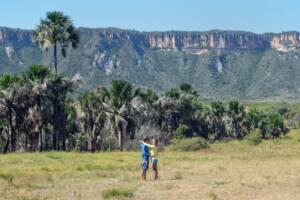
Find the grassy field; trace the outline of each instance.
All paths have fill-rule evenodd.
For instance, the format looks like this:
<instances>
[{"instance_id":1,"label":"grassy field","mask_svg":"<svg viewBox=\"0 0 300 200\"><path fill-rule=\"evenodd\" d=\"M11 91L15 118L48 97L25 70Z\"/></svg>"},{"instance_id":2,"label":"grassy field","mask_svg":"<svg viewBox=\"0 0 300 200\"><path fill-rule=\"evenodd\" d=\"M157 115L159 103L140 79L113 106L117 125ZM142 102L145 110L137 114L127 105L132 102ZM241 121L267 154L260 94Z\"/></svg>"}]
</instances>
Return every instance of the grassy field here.
<instances>
[{"instance_id":1,"label":"grassy field","mask_svg":"<svg viewBox=\"0 0 300 200\"><path fill-rule=\"evenodd\" d=\"M140 152L85 153L62 153L58 152L14 154L0 155L0 199L32 200L51 199L70 200L89 199L93 200L106 199L176 199L243 200L300 200L300 131L293 130L285 138L273 141L265 141L257 146L252 146L245 143L236 141L211 145L209 149L197 152L179 153L165 151L160 153L159 161L160 173L160 181L152 181L152 172L150 170L147 182L141 182L139 178L140 170Z\"/></svg>"},{"instance_id":2,"label":"grassy field","mask_svg":"<svg viewBox=\"0 0 300 200\"><path fill-rule=\"evenodd\" d=\"M250 103L244 103L250 107L255 108L271 111L278 111L278 109L280 109L285 108L298 114L300 114L300 103L284 102L271 102L273 103L267 102L254 102Z\"/></svg>"}]
</instances>

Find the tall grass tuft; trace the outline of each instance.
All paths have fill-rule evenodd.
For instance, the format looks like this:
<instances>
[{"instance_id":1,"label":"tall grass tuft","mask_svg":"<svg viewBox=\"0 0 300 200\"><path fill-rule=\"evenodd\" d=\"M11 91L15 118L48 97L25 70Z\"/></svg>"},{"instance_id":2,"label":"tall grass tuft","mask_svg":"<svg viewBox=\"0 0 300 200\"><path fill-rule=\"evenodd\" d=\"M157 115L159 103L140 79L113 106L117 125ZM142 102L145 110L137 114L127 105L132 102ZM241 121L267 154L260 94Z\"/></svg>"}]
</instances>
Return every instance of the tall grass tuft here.
<instances>
[{"instance_id":1,"label":"tall grass tuft","mask_svg":"<svg viewBox=\"0 0 300 200\"><path fill-rule=\"evenodd\" d=\"M130 188L119 187L121 188L116 188L110 189L103 191L103 193L102 194L105 199L118 198L130 198L134 196L134 189Z\"/></svg>"}]
</instances>

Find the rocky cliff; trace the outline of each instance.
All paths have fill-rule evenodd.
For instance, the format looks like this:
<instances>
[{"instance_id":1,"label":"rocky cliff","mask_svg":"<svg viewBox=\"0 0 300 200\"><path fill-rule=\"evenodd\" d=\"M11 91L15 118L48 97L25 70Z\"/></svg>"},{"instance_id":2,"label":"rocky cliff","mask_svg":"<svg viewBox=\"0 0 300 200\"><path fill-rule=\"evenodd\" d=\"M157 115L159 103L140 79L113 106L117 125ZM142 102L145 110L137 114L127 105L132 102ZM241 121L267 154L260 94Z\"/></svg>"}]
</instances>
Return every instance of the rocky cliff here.
<instances>
[{"instance_id":1,"label":"rocky cliff","mask_svg":"<svg viewBox=\"0 0 300 200\"><path fill-rule=\"evenodd\" d=\"M67 59L59 58L59 70L71 76L76 75L84 78L84 84L80 90L91 89L100 84L108 84L113 79L126 79L136 84L152 87L158 90L165 90L183 82L189 83L196 87L204 98L211 99L230 98L250 100L248 99L282 98L286 99L298 98L300 91L300 34L296 32L291 32L260 34L238 31L221 31L193 32L179 31L157 32L142 32L112 28L101 29L80 28L81 42L77 50L69 50ZM31 38L32 31L6 28L0 28L0 72L20 72L32 63L42 63L53 66L52 51L44 52L39 47L32 43Z\"/></svg>"},{"instance_id":2,"label":"rocky cliff","mask_svg":"<svg viewBox=\"0 0 300 200\"><path fill-rule=\"evenodd\" d=\"M20 49L20 48L28 46L32 44L32 40L31 37L32 31L28 30L15 29L7 28L0 28L0 44L4 46L8 46L13 48L16 49Z\"/></svg>"},{"instance_id":3,"label":"rocky cliff","mask_svg":"<svg viewBox=\"0 0 300 200\"><path fill-rule=\"evenodd\" d=\"M300 36L298 32L289 32L278 34L257 34L246 32L242 32L211 31L207 32L173 32L151 33L147 34L147 38L151 47L153 48L157 48L175 50L185 50L187 49L203 51L205 48L206 50L213 49L227 49L236 50L240 49L257 50L261 50L269 48L275 49L279 51L288 51L295 50L299 48L300 40Z\"/></svg>"}]
</instances>

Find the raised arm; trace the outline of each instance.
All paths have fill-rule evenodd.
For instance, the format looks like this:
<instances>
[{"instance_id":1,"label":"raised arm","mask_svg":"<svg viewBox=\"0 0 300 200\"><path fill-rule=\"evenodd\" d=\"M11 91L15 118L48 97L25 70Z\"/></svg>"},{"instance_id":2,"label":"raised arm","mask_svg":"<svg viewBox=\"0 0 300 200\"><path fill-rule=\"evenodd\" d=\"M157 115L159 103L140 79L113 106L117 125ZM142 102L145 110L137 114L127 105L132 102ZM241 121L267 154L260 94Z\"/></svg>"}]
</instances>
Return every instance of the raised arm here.
<instances>
[{"instance_id":1,"label":"raised arm","mask_svg":"<svg viewBox=\"0 0 300 200\"><path fill-rule=\"evenodd\" d=\"M146 143L142 141L139 141L142 143L147 146L151 148L155 148L155 145L153 145Z\"/></svg>"}]
</instances>

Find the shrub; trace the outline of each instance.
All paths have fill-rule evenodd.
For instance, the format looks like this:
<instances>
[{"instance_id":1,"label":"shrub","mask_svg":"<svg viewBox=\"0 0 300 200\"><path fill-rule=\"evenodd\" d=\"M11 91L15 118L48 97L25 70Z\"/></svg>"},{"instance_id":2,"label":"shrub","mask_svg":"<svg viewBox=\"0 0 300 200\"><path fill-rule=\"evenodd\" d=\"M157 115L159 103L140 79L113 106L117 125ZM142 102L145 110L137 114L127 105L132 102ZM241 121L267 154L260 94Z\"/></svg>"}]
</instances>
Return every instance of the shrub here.
<instances>
[{"instance_id":1,"label":"shrub","mask_svg":"<svg viewBox=\"0 0 300 200\"><path fill-rule=\"evenodd\" d=\"M204 138L198 137L193 137L195 138L178 139L172 140L172 142L170 146L170 150L177 151L195 151L208 148L209 147L207 142Z\"/></svg>"},{"instance_id":2,"label":"shrub","mask_svg":"<svg viewBox=\"0 0 300 200\"><path fill-rule=\"evenodd\" d=\"M179 126L176 130L173 137L175 139L181 139L185 137L187 132L189 129L187 125L183 124Z\"/></svg>"},{"instance_id":3,"label":"shrub","mask_svg":"<svg viewBox=\"0 0 300 200\"><path fill-rule=\"evenodd\" d=\"M123 197L128 198L133 197L134 193L134 190L133 189L120 187L121 188L115 188L106 190L102 193L103 197L107 199L114 198L125 198Z\"/></svg>"},{"instance_id":4,"label":"shrub","mask_svg":"<svg viewBox=\"0 0 300 200\"><path fill-rule=\"evenodd\" d=\"M74 135L75 145L74 150L79 152L81 151L85 151L87 150L88 136L87 136L83 134L79 133Z\"/></svg>"},{"instance_id":5,"label":"shrub","mask_svg":"<svg viewBox=\"0 0 300 200\"><path fill-rule=\"evenodd\" d=\"M262 142L261 135L261 131L259 129L256 129L252 130L249 134L247 138L248 143L252 145L257 145L261 143Z\"/></svg>"}]
</instances>

